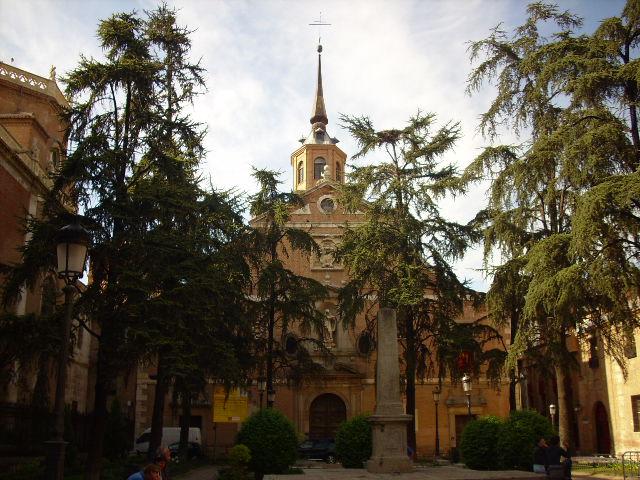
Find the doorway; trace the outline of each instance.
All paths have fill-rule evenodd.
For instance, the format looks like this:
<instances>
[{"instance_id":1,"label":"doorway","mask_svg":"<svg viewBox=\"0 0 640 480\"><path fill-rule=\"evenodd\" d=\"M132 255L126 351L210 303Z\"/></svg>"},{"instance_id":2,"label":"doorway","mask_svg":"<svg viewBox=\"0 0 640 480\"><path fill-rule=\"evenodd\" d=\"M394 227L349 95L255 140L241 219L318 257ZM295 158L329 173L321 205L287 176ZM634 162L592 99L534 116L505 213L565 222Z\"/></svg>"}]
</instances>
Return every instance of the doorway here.
<instances>
[{"instance_id":1,"label":"doorway","mask_svg":"<svg viewBox=\"0 0 640 480\"><path fill-rule=\"evenodd\" d=\"M334 394L322 394L314 399L310 405L309 418L309 439L321 439L334 438L340 424L346 420L346 407L341 398Z\"/></svg>"},{"instance_id":2,"label":"doorway","mask_svg":"<svg viewBox=\"0 0 640 480\"><path fill-rule=\"evenodd\" d=\"M595 419L596 435L597 453L604 454L611 454L611 440L608 416L606 408L602 402L598 401L595 405Z\"/></svg>"}]
</instances>

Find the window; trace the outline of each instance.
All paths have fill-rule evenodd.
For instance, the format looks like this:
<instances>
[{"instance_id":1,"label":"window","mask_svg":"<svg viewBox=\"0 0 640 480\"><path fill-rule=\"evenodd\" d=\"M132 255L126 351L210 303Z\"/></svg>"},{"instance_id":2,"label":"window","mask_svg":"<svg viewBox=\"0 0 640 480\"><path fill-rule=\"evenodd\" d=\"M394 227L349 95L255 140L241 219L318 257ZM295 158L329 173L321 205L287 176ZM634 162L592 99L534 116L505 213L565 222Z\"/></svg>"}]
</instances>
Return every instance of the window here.
<instances>
[{"instance_id":1,"label":"window","mask_svg":"<svg viewBox=\"0 0 640 480\"><path fill-rule=\"evenodd\" d=\"M60 161L60 153L58 149L55 148L50 151L50 160L52 169L57 169L59 165Z\"/></svg>"},{"instance_id":2,"label":"window","mask_svg":"<svg viewBox=\"0 0 640 480\"><path fill-rule=\"evenodd\" d=\"M343 181L342 180L342 173L341 169L340 164L339 162L336 162L336 167L335 180L339 182Z\"/></svg>"},{"instance_id":3,"label":"window","mask_svg":"<svg viewBox=\"0 0 640 480\"><path fill-rule=\"evenodd\" d=\"M629 331L625 340L624 355L629 359L637 357L637 353L636 344L633 331Z\"/></svg>"},{"instance_id":4,"label":"window","mask_svg":"<svg viewBox=\"0 0 640 480\"><path fill-rule=\"evenodd\" d=\"M326 164L326 160L322 157L319 157L314 160L314 179L321 179L324 168Z\"/></svg>"},{"instance_id":5,"label":"window","mask_svg":"<svg viewBox=\"0 0 640 480\"><path fill-rule=\"evenodd\" d=\"M325 197L327 198L322 199L320 203L320 207L323 212L326 213L330 213L334 211L335 209L335 203L333 199L329 197Z\"/></svg>"},{"instance_id":6,"label":"window","mask_svg":"<svg viewBox=\"0 0 640 480\"><path fill-rule=\"evenodd\" d=\"M304 180L304 166L303 162L299 162L297 168L297 181L298 185L302 184Z\"/></svg>"},{"instance_id":7,"label":"window","mask_svg":"<svg viewBox=\"0 0 640 480\"><path fill-rule=\"evenodd\" d=\"M640 432L640 395L631 396L632 416L633 418L634 432Z\"/></svg>"},{"instance_id":8,"label":"window","mask_svg":"<svg viewBox=\"0 0 640 480\"><path fill-rule=\"evenodd\" d=\"M593 369L599 368L598 347L597 337L594 333L589 340L589 345L590 357L588 361L589 367Z\"/></svg>"}]
</instances>

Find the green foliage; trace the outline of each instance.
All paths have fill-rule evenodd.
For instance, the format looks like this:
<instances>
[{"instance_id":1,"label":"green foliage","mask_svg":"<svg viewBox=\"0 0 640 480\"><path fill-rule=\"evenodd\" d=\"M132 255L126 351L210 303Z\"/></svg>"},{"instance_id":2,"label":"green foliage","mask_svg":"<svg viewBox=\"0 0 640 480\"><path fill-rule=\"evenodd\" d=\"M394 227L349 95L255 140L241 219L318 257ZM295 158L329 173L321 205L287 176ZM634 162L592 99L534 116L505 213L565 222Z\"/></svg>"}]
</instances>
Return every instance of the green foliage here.
<instances>
[{"instance_id":1,"label":"green foliage","mask_svg":"<svg viewBox=\"0 0 640 480\"><path fill-rule=\"evenodd\" d=\"M248 260L254 270L255 280L251 288L256 297L249 306L250 314L255 320L255 330L266 342L256 344L254 356L260 364L259 369L266 370L267 391L273 388L273 372L277 369L290 371L290 378L299 378L307 366L313 366L313 362L304 362L304 356L298 359L291 359L282 353L283 349L278 347L273 337L276 327L284 336L291 325L298 324L302 332L316 331L322 337L324 314L316 308L316 304L327 296L327 288L315 279L299 275L285 267L283 260L295 252L307 257L319 254L319 247L308 231L287 226L292 210L302 205L302 197L292 192L280 192L278 188L281 182L278 173L263 169L254 169L253 174L259 186L258 192L250 197L250 211L253 216L247 238L246 249Z\"/></svg>"},{"instance_id":2,"label":"green foliage","mask_svg":"<svg viewBox=\"0 0 640 480\"><path fill-rule=\"evenodd\" d=\"M511 411L509 416L501 427L497 444L499 464L505 469L511 469L532 470L532 457L536 442L541 437L548 438L553 435L554 431L549 419L532 410Z\"/></svg>"},{"instance_id":3,"label":"green foliage","mask_svg":"<svg viewBox=\"0 0 640 480\"><path fill-rule=\"evenodd\" d=\"M371 456L372 450L372 428L368 420L369 415L363 414L355 416L341 424L335 438L336 446L336 453L342 464L346 468L362 468L364 462L368 460Z\"/></svg>"},{"instance_id":4,"label":"green foliage","mask_svg":"<svg viewBox=\"0 0 640 480\"><path fill-rule=\"evenodd\" d=\"M243 423L236 440L238 444L242 444L249 448L251 454L251 458L249 463L250 469L258 475L283 473L294 463L297 457L297 437L293 424L280 412L271 408L266 408L253 414Z\"/></svg>"},{"instance_id":5,"label":"green foliage","mask_svg":"<svg viewBox=\"0 0 640 480\"><path fill-rule=\"evenodd\" d=\"M249 449L246 445L238 444L231 448L228 454L228 460L231 465L237 466L246 465L250 462L251 458L251 454Z\"/></svg>"},{"instance_id":6,"label":"green foliage","mask_svg":"<svg viewBox=\"0 0 640 480\"><path fill-rule=\"evenodd\" d=\"M494 416L486 416L470 421L463 431L459 447L463 462L469 468L476 470L495 470L499 469L498 448L498 441L504 422L501 418Z\"/></svg>"},{"instance_id":7,"label":"green foliage","mask_svg":"<svg viewBox=\"0 0 640 480\"><path fill-rule=\"evenodd\" d=\"M231 467L221 470L218 477L221 480L243 480L248 479L249 476L247 466L251 460L251 454L249 449L246 445L238 444L231 448L228 454L228 460Z\"/></svg>"},{"instance_id":8,"label":"green foliage","mask_svg":"<svg viewBox=\"0 0 640 480\"><path fill-rule=\"evenodd\" d=\"M493 142L464 170L463 185L483 179L490 182L488 206L476 216L477 225L483 229L486 266L501 257L503 264L492 268L496 274L488 296L489 315L499 324L511 323L513 344L509 350L508 364L513 368L520 357L528 355L546 355L555 366L558 379L559 421L561 438L569 437L569 419L563 380L572 362L564 340L571 334L588 335L597 329L606 351L616 359L626 373L622 344L628 339L629 323L637 327L640 318L627 301L640 290L638 235L640 228L637 197L637 172L640 161L640 135L637 117L638 94L637 47L640 12L635 2L628 2L620 16L604 20L594 33L576 34L583 20L553 5L538 2L528 5L526 22L509 33L496 26L485 39L469 43L470 57L476 64L468 80L468 92L476 92L488 83L496 86L496 95L481 119L480 130ZM502 132L516 132L517 144L499 145Z\"/></svg>"},{"instance_id":9,"label":"green foliage","mask_svg":"<svg viewBox=\"0 0 640 480\"><path fill-rule=\"evenodd\" d=\"M341 186L340 203L349 212L364 212L363 222L356 226L345 226L342 241L335 254L348 271L350 281L339 291L340 313L346 323L353 323L358 315L364 312L369 331L374 331L375 314L378 307L393 307L397 313L399 334L407 340L402 343L407 383L407 413L413 414L415 409L415 378L429 376L462 376L454 359L461 351L448 333L455 333L464 338L464 343L479 346L482 340L473 338L472 330L455 330L455 320L462 314L465 298L478 297L455 274L452 265L479 236L473 226L450 221L443 217L438 203L442 198L463 193L455 166L446 161L446 156L460 136L460 126L452 121L439 126L434 114L418 112L400 129L376 131L369 117L341 116L341 122L358 144L359 150L352 158L356 159L378 153L380 158L361 166L354 164L347 183ZM415 447L415 435L410 432L409 445ZM478 369L482 360L479 356L472 365Z\"/></svg>"}]
</instances>

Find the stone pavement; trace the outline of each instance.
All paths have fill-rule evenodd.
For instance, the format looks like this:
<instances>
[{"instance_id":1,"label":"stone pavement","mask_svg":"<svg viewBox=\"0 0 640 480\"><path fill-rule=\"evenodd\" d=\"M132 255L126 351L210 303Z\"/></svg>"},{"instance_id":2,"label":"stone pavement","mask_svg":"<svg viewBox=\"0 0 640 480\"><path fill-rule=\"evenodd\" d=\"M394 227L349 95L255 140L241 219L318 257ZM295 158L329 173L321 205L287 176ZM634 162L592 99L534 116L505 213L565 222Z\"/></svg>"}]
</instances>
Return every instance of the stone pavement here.
<instances>
[{"instance_id":1,"label":"stone pavement","mask_svg":"<svg viewBox=\"0 0 640 480\"><path fill-rule=\"evenodd\" d=\"M295 475L265 475L264 480L413 480L545 480L544 476L530 472L516 471L477 471L454 465L438 466L416 466L414 472L401 474L372 474L363 469L345 469L339 466L325 464L317 461L317 466L311 462L302 466L304 473ZM175 480L216 480L218 466L205 466L175 477ZM600 474L590 475L584 472L574 472L574 478L578 477L582 480L604 480L620 478Z\"/></svg>"},{"instance_id":2,"label":"stone pavement","mask_svg":"<svg viewBox=\"0 0 640 480\"><path fill-rule=\"evenodd\" d=\"M195 469L183 474L172 477L176 480L213 480L217 478L218 467L212 465L210 466L206 466Z\"/></svg>"},{"instance_id":3,"label":"stone pavement","mask_svg":"<svg viewBox=\"0 0 640 480\"><path fill-rule=\"evenodd\" d=\"M479 471L471 470L458 466L423 466L417 465L413 472L400 474L380 473L370 473L363 469L346 469L334 466L321 468L310 468L304 469L304 474L294 475L265 475L264 480L384 480L388 479L417 480L542 480L546 477L531 472L515 471Z\"/></svg>"}]
</instances>

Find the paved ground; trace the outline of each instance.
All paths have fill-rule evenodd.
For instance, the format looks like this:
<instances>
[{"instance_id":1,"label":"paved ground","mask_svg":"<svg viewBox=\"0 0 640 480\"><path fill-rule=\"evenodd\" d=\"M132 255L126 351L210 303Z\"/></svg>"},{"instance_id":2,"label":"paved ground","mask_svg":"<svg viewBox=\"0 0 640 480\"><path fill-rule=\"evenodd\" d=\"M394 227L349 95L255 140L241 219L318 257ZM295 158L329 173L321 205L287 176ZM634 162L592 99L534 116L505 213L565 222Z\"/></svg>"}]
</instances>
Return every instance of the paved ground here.
<instances>
[{"instance_id":1,"label":"paved ground","mask_svg":"<svg viewBox=\"0 0 640 480\"><path fill-rule=\"evenodd\" d=\"M529 472L517 471L477 471L458 466L440 466L436 467L416 466L414 472L402 474L372 474L363 469L345 469L339 466L326 464L322 462L307 462L299 466L304 470L304 474L292 475L266 475L263 480L413 480L545 480L544 476ZM205 466L174 478L177 480L216 480L218 466ZM597 480L620 479L620 477L614 477L601 474L591 475L585 472L574 472L574 476L582 480Z\"/></svg>"},{"instance_id":2,"label":"paved ground","mask_svg":"<svg viewBox=\"0 0 640 480\"><path fill-rule=\"evenodd\" d=\"M218 466L205 466L190 471L184 474L173 477L176 480L214 480L217 476Z\"/></svg>"}]
</instances>

